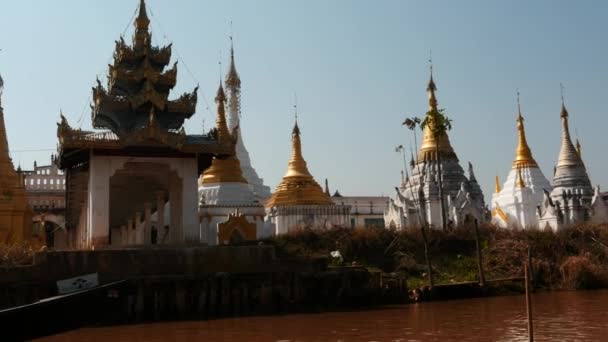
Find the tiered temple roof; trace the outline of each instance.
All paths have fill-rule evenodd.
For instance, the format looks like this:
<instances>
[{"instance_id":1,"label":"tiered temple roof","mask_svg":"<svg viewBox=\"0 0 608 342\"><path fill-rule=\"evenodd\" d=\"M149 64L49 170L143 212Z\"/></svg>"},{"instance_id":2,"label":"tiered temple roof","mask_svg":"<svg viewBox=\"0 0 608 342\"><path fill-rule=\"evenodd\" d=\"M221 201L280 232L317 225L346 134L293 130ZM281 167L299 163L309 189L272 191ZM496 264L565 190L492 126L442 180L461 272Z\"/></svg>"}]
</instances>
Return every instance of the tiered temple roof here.
<instances>
[{"instance_id":1,"label":"tiered temple roof","mask_svg":"<svg viewBox=\"0 0 608 342\"><path fill-rule=\"evenodd\" d=\"M141 0L139 10L139 14L135 22L135 32L131 46L127 45L122 38L116 42L113 64L109 66L107 89L98 81L97 86L93 88L93 99L92 122L94 128L105 128L111 130L118 135L122 135L146 125L150 112L154 109L159 126L165 129L179 129L183 124L185 119L189 118L194 114L197 101L197 89L190 93L186 93L174 100L168 100L169 93L176 84L177 68L177 62L169 69L165 69L170 62L171 54L171 45L160 48L151 46L151 36L145 3Z\"/></svg>"},{"instance_id":2,"label":"tiered temple roof","mask_svg":"<svg viewBox=\"0 0 608 342\"><path fill-rule=\"evenodd\" d=\"M197 86L192 93L186 93L175 99L169 99L169 94L176 84L177 64L166 70L171 58L171 45L160 47L152 46L145 1L140 0L138 15L134 22L135 28L131 46L121 37L116 43L113 65L109 65L107 88L103 86L99 80L93 90L92 121L93 128L106 130L100 131L87 131L71 127L62 114L57 133L59 140L59 162L62 167L78 164L82 160L87 158L87 149L120 151L127 154L133 152L139 153L143 150L163 155L172 154L203 154L226 155L233 153L231 145L218 139L217 130L213 130L207 134L187 135L183 127L184 121L194 115L197 102ZM206 162L210 162L210 157L205 157Z\"/></svg>"}]
</instances>

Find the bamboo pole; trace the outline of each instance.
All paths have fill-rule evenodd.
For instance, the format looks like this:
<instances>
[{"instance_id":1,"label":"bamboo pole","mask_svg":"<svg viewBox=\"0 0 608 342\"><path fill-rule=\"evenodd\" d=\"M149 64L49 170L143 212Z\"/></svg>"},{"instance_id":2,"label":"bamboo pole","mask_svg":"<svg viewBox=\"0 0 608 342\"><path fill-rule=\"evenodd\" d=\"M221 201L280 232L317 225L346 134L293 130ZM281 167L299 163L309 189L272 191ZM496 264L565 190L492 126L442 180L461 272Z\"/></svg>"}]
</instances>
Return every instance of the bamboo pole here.
<instances>
[{"instance_id":1,"label":"bamboo pole","mask_svg":"<svg viewBox=\"0 0 608 342\"><path fill-rule=\"evenodd\" d=\"M475 240L476 244L477 260L478 264L479 282L480 286L485 286L485 277L483 267L482 258L482 254L480 244L479 232L478 221L477 219L474 219L474 224Z\"/></svg>"},{"instance_id":2,"label":"bamboo pole","mask_svg":"<svg viewBox=\"0 0 608 342\"><path fill-rule=\"evenodd\" d=\"M432 290L434 286L434 282L433 278L432 267L430 260L430 258L428 248L428 244L426 232L424 226L422 224L421 229L424 245L424 252L427 265L428 273L428 277L429 285L431 289Z\"/></svg>"},{"instance_id":3,"label":"bamboo pole","mask_svg":"<svg viewBox=\"0 0 608 342\"><path fill-rule=\"evenodd\" d=\"M532 342L534 341L532 311L531 295L529 287L529 266L527 261L524 266L525 280L525 289L526 305L527 315L528 331L529 341Z\"/></svg>"}]
</instances>

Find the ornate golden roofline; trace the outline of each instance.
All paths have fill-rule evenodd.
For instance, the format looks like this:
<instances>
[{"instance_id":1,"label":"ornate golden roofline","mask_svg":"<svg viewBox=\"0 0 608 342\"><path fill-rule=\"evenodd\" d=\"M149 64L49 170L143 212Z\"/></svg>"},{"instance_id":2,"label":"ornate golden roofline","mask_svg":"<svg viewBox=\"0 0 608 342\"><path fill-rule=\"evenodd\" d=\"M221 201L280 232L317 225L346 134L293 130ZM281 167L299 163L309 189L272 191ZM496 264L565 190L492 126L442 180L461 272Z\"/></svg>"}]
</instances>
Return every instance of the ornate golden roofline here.
<instances>
[{"instance_id":1,"label":"ornate golden roofline","mask_svg":"<svg viewBox=\"0 0 608 342\"><path fill-rule=\"evenodd\" d=\"M209 144L193 144L188 142L188 136L183 128L176 130L162 130L155 121L153 113L148 125L140 129L137 129L120 136L111 131L90 131L71 128L64 116L61 113L61 120L57 128L57 134L59 142L58 150L75 149L102 149L119 150L130 146L153 147L166 146L183 152L192 153L206 152L221 155L228 155L232 153L232 147L226 144L223 145L217 142L212 141L210 136L201 136L209 139Z\"/></svg>"}]
</instances>

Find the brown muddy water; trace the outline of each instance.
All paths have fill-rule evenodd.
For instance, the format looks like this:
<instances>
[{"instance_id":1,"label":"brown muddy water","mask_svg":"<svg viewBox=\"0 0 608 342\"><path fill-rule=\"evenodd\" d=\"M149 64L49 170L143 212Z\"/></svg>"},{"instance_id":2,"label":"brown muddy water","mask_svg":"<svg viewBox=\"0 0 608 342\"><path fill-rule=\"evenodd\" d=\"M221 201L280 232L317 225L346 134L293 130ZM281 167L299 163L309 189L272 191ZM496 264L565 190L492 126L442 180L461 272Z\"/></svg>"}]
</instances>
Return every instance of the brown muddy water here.
<instances>
[{"instance_id":1,"label":"brown muddy water","mask_svg":"<svg viewBox=\"0 0 608 342\"><path fill-rule=\"evenodd\" d=\"M156 341L336 341L527 341L527 326L525 312L525 301L523 295L424 303L387 307L376 310L353 312L338 312L314 314L299 314L280 316L233 318L203 321L169 322L81 329L41 339L36 341L109 341L113 342ZM533 295L535 341L608 341L608 290L537 293Z\"/></svg>"}]
</instances>

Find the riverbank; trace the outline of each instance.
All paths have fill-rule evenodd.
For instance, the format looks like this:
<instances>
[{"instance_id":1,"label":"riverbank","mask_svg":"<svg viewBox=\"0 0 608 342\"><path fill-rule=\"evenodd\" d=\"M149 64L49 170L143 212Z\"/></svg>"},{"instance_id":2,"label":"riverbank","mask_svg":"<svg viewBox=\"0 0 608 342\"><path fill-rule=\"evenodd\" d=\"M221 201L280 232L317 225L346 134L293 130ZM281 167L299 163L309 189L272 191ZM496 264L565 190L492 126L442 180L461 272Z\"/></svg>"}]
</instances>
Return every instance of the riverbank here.
<instances>
[{"instance_id":1,"label":"riverbank","mask_svg":"<svg viewBox=\"0 0 608 342\"><path fill-rule=\"evenodd\" d=\"M11 340L29 339L93 324L131 324L154 321L199 320L241 316L362 309L381 305L407 302L407 290L405 281L392 277L384 278L382 274L362 267L327 267L326 258L276 257L274 245L255 245L246 246L165 246L87 251L43 252L33 254L33 265L0 269L0 320L6 325L2 337ZM58 295L56 281L97 272L100 284L121 284L100 292L94 288L87 292L47 299ZM32 327L25 330L21 328L26 319ZM69 316L58 315L61 311Z\"/></svg>"},{"instance_id":2,"label":"riverbank","mask_svg":"<svg viewBox=\"0 0 608 342\"><path fill-rule=\"evenodd\" d=\"M482 262L486 280L522 277L524 264L529 258L535 287L547 289L591 289L608 287L608 226L581 225L563 229L558 232L509 230L486 226L479 227ZM334 263L363 265L371 270L379 270L386 273L401 274L408 279L408 288L418 288L428 284L428 270L425 259L423 238L420 230L395 231L384 229L362 228L358 229L335 229L322 231L305 229L269 239L264 242L277 247L277 255L288 256L328 256L333 251L339 251L343 260L334 259ZM427 230L428 248L435 284L443 284L479 281L474 231L473 227L460 227L449 231Z\"/></svg>"}]
</instances>

